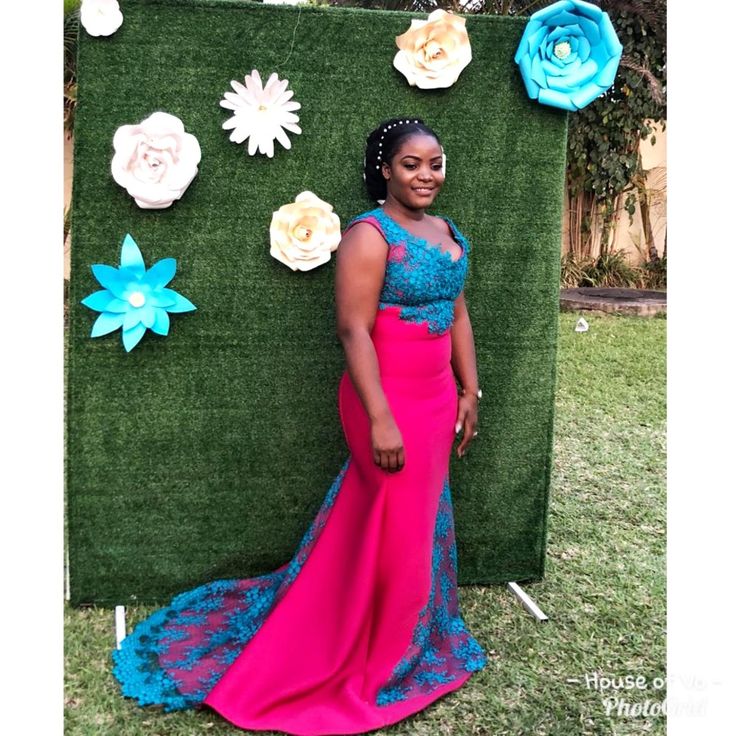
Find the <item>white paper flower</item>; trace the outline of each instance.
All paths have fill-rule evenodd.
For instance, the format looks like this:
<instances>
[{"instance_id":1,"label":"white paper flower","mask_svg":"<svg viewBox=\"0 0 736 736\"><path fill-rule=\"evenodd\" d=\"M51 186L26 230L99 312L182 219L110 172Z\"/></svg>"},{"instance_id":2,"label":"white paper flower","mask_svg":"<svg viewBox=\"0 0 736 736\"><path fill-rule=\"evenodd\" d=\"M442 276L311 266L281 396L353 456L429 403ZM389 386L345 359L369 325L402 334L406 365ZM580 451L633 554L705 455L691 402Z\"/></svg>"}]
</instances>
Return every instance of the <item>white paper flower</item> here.
<instances>
[{"instance_id":1,"label":"white paper flower","mask_svg":"<svg viewBox=\"0 0 736 736\"><path fill-rule=\"evenodd\" d=\"M123 16L119 6L118 0L82 0L80 11L80 20L87 33L93 36L108 36L113 34L121 25L123 21Z\"/></svg>"},{"instance_id":2,"label":"white paper flower","mask_svg":"<svg viewBox=\"0 0 736 736\"><path fill-rule=\"evenodd\" d=\"M399 49L394 58L393 66L404 75L410 85L425 89L447 88L454 84L463 69L470 63L472 56L465 18L449 13L442 9L436 9L424 20L412 19L409 30L396 38L396 44Z\"/></svg>"},{"instance_id":3,"label":"white paper flower","mask_svg":"<svg viewBox=\"0 0 736 736\"><path fill-rule=\"evenodd\" d=\"M224 108L234 111L234 115L222 124L223 129L232 129L229 140L239 144L249 138L248 154L253 155L258 151L272 158L274 154L274 139L278 140L286 149L291 149L291 143L284 130L297 134L302 132L297 123L300 119L293 111L301 108L300 103L291 100L294 92L288 89L288 79L280 80L275 72L271 74L264 88L258 71L254 69L250 74L245 76L245 86L236 80L231 81L231 85L235 92L225 92L220 104Z\"/></svg>"},{"instance_id":4,"label":"white paper flower","mask_svg":"<svg viewBox=\"0 0 736 736\"><path fill-rule=\"evenodd\" d=\"M180 198L197 173L201 155L201 149L196 136L185 132L183 122L176 116L163 112L155 112L137 125L124 125L118 128L112 141L115 151L111 164L111 169L114 180L127 190L141 209L160 209L168 207L176 200Z\"/></svg>"},{"instance_id":5,"label":"white paper flower","mask_svg":"<svg viewBox=\"0 0 736 736\"><path fill-rule=\"evenodd\" d=\"M294 270L306 271L317 267L330 260L332 250L336 250L341 239L340 221L332 206L318 197L310 191L304 191L295 198L295 202L284 205L273 213L270 229L271 246L269 254Z\"/></svg>"}]
</instances>

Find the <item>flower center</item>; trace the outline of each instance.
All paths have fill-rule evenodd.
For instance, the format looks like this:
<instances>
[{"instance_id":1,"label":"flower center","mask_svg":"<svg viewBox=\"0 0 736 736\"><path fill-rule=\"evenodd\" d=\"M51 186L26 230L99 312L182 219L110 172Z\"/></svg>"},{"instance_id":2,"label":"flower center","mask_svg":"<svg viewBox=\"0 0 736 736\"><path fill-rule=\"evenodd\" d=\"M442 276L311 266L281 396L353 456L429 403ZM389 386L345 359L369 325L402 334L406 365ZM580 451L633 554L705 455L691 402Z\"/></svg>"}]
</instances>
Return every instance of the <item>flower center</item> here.
<instances>
[{"instance_id":1,"label":"flower center","mask_svg":"<svg viewBox=\"0 0 736 736\"><path fill-rule=\"evenodd\" d=\"M298 226L295 231L295 234L298 240L304 241L309 240L310 236L311 238L312 231L308 228L304 226Z\"/></svg>"},{"instance_id":2,"label":"flower center","mask_svg":"<svg viewBox=\"0 0 736 736\"><path fill-rule=\"evenodd\" d=\"M266 111L268 109L266 105L262 104L261 103L258 107L258 110L262 112L262 111Z\"/></svg>"},{"instance_id":3,"label":"flower center","mask_svg":"<svg viewBox=\"0 0 736 736\"><path fill-rule=\"evenodd\" d=\"M435 42L429 42L427 45L426 50L429 57L433 59L436 59L443 55L443 50L441 46Z\"/></svg>"},{"instance_id":4,"label":"flower center","mask_svg":"<svg viewBox=\"0 0 736 736\"><path fill-rule=\"evenodd\" d=\"M562 60L566 58L570 55L571 51L571 44L567 41L563 41L555 45L553 53L558 59Z\"/></svg>"},{"instance_id":5,"label":"flower center","mask_svg":"<svg viewBox=\"0 0 736 736\"><path fill-rule=\"evenodd\" d=\"M145 303L146 299L144 294L140 291L135 291L129 295L128 300L130 305L136 308L142 307Z\"/></svg>"}]
</instances>

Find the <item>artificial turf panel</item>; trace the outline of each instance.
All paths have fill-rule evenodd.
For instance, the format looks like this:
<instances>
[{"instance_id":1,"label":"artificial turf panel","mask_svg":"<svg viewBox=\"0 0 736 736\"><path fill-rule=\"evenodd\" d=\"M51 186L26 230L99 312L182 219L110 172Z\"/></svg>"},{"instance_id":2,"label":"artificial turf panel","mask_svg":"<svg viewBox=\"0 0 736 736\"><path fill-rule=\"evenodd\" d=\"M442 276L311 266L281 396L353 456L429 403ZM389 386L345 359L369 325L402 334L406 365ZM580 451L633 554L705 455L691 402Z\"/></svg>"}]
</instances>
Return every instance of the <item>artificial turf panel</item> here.
<instances>
[{"instance_id":1,"label":"artificial turf panel","mask_svg":"<svg viewBox=\"0 0 736 736\"><path fill-rule=\"evenodd\" d=\"M75 145L67 393L67 482L72 603L159 602L184 589L215 578L248 577L268 572L289 560L347 455L335 397L345 358L335 333L334 260L308 273L295 273L268 255L270 213L307 188L332 204L343 222L374 205L364 192L361 176L365 136L380 121L391 116L421 117L439 133L448 156L446 186L432 211L450 215L473 243L465 292L474 329L481 388L479 436L464 459L451 459L460 584L540 579L543 575L552 441L566 114L528 100L513 57L527 19L490 16L467 16L474 59L450 89L426 91L410 87L392 65L395 39L418 14L331 8L271 6L237 0L127 0L122 28L108 38L80 37ZM171 333L164 339L149 332L131 353L124 352L118 332L93 340L88 336L96 314L78 302L99 287L88 267L94 263L118 264L121 241L128 231L137 241L148 265L170 255L178 260L177 274L171 286L197 304L197 312L172 315ZM113 134L120 125L138 122L158 109L177 115L201 143L200 171L182 198L166 210L142 211L109 174ZM303 135L291 135L292 151L277 146L275 158L247 155L220 126L231 114L218 106L225 90L255 67L265 78L275 70L295 92Z\"/></svg>"}]
</instances>

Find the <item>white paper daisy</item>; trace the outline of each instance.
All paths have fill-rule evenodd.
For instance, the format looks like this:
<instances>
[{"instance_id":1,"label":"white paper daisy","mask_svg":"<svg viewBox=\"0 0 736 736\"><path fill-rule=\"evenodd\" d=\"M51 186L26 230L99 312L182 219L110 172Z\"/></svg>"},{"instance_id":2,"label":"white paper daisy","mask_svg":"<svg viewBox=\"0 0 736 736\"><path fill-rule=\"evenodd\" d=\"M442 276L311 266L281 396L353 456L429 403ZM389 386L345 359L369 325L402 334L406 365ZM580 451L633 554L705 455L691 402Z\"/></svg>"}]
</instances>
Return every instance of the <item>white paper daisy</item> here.
<instances>
[{"instance_id":1,"label":"white paper daisy","mask_svg":"<svg viewBox=\"0 0 736 736\"><path fill-rule=\"evenodd\" d=\"M291 143L285 131L301 134L301 128L296 124L300 119L293 111L301 108L301 104L291 99L294 92L288 89L288 79L280 80L275 72L271 74L264 88L258 71L254 69L250 74L245 76L245 86L236 80L230 81L234 92L225 92L224 99L219 102L221 106L234 112L233 116L223 123L223 129L232 129L229 139L236 143L242 143L248 138L248 154L253 155L258 151L272 158L274 154L274 139L278 140L286 149L291 149Z\"/></svg>"}]
</instances>

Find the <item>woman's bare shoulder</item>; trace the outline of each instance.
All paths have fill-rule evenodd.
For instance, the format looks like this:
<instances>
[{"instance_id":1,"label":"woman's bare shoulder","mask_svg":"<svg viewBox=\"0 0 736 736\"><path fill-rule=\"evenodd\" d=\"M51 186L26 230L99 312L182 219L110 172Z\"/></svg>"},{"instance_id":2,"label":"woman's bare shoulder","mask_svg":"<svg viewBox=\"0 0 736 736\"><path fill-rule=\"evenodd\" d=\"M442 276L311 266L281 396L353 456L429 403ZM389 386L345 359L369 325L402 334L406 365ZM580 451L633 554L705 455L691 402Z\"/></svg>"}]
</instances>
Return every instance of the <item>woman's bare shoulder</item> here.
<instances>
[{"instance_id":1,"label":"woman's bare shoulder","mask_svg":"<svg viewBox=\"0 0 736 736\"><path fill-rule=\"evenodd\" d=\"M351 224L343 235L341 241L340 247L349 243L351 248L360 247L373 250L381 246L384 250L388 245L384 235L378 223L374 222L369 219L364 219Z\"/></svg>"}]
</instances>

